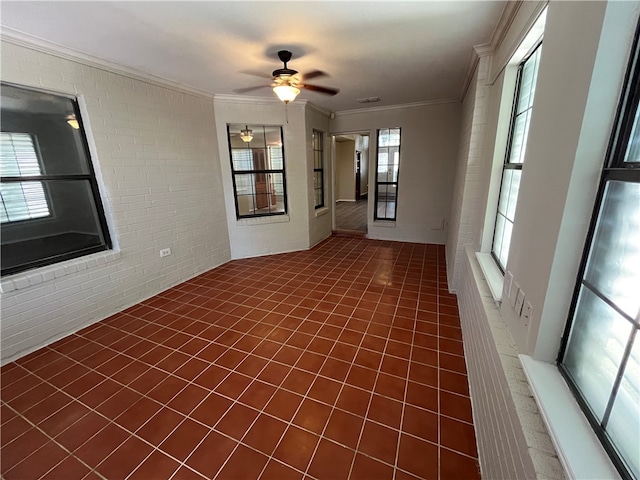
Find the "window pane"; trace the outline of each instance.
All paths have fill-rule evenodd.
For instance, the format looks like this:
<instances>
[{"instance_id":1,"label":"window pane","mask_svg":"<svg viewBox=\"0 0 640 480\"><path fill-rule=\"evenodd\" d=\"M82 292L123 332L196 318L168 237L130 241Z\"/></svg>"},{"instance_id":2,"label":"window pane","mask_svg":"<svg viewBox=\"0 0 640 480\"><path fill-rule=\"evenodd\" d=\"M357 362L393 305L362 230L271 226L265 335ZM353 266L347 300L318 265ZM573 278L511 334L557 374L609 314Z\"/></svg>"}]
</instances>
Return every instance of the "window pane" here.
<instances>
[{"instance_id":1,"label":"window pane","mask_svg":"<svg viewBox=\"0 0 640 480\"><path fill-rule=\"evenodd\" d=\"M41 182L51 205L52 218L33 219L27 222L4 224L2 232L2 268L9 269L39 261L43 261L79 250L98 247L105 245L97 209L93 199L93 194L88 180L51 180ZM3 184L3 198L6 184Z\"/></svg>"},{"instance_id":2,"label":"window pane","mask_svg":"<svg viewBox=\"0 0 640 480\"><path fill-rule=\"evenodd\" d=\"M87 157L81 130L74 128L67 121L71 119L76 119L74 100L65 97L3 84L1 94L1 114L0 123L4 133L27 133L36 139L43 160L41 174L56 175L89 174ZM3 171L2 176L8 175Z\"/></svg>"},{"instance_id":3,"label":"window pane","mask_svg":"<svg viewBox=\"0 0 640 480\"><path fill-rule=\"evenodd\" d=\"M640 162L640 110L636 110L635 118L632 130L630 135L630 139L624 161L627 162Z\"/></svg>"},{"instance_id":4,"label":"window pane","mask_svg":"<svg viewBox=\"0 0 640 480\"><path fill-rule=\"evenodd\" d=\"M50 215L49 206L42 182L34 182L18 182L4 183L0 184L0 198L2 205L0 213L2 223L14 222L24 220L46 217Z\"/></svg>"},{"instance_id":5,"label":"window pane","mask_svg":"<svg viewBox=\"0 0 640 480\"><path fill-rule=\"evenodd\" d=\"M512 222L514 221L517 201L522 171L518 169L511 169L512 171L511 181L507 199L506 217Z\"/></svg>"},{"instance_id":6,"label":"window pane","mask_svg":"<svg viewBox=\"0 0 640 480\"><path fill-rule=\"evenodd\" d=\"M390 142L389 135L389 129L380 129L378 135L378 147L385 147L389 146Z\"/></svg>"},{"instance_id":7,"label":"window pane","mask_svg":"<svg viewBox=\"0 0 640 480\"><path fill-rule=\"evenodd\" d=\"M585 276L586 280L631 317L636 317L640 307L640 183L609 181L606 186L603 203L599 217Z\"/></svg>"},{"instance_id":8,"label":"window pane","mask_svg":"<svg viewBox=\"0 0 640 480\"><path fill-rule=\"evenodd\" d=\"M613 444L629 468L634 474L636 478L640 478L640 421L640 339L636 333L635 340L613 406L606 429Z\"/></svg>"},{"instance_id":9,"label":"window pane","mask_svg":"<svg viewBox=\"0 0 640 480\"><path fill-rule=\"evenodd\" d=\"M399 147L389 147L389 158L392 160L388 167L389 171L388 178L390 182L398 182L399 162Z\"/></svg>"},{"instance_id":10,"label":"window pane","mask_svg":"<svg viewBox=\"0 0 640 480\"><path fill-rule=\"evenodd\" d=\"M37 176L42 174L41 162L37 153L33 138L30 134L20 133L10 133L2 132L0 135L0 171L4 177Z\"/></svg>"},{"instance_id":11,"label":"window pane","mask_svg":"<svg viewBox=\"0 0 640 480\"><path fill-rule=\"evenodd\" d=\"M521 170L517 169L504 169L497 216L493 242L493 252L498 261L503 269L506 267L510 245L518 193L519 189L521 174Z\"/></svg>"},{"instance_id":12,"label":"window pane","mask_svg":"<svg viewBox=\"0 0 640 480\"><path fill-rule=\"evenodd\" d=\"M601 420L611 391L614 380L618 372L623 353L631 332L631 324L584 286L580 294L571 333L568 341L566 354L563 361L580 391L597 419Z\"/></svg>"},{"instance_id":13,"label":"window pane","mask_svg":"<svg viewBox=\"0 0 640 480\"><path fill-rule=\"evenodd\" d=\"M239 215L259 215L279 213L284 213L284 186L282 173L262 174L235 174L236 191L238 203Z\"/></svg>"},{"instance_id":14,"label":"window pane","mask_svg":"<svg viewBox=\"0 0 640 480\"><path fill-rule=\"evenodd\" d=\"M284 156L282 137L282 130L280 126L245 125L241 124L228 124L228 135L230 149L238 216L258 216L285 213ZM243 134L246 140L248 129L253 137L249 143L241 139ZM270 173L266 171L278 171Z\"/></svg>"},{"instance_id":15,"label":"window pane","mask_svg":"<svg viewBox=\"0 0 640 480\"><path fill-rule=\"evenodd\" d=\"M512 235L513 223L506 219L505 218L503 237L502 236L501 248L499 258L501 264L505 269L507 263L510 246L511 239Z\"/></svg>"},{"instance_id":16,"label":"window pane","mask_svg":"<svg viewBox=\"0 0 640 480\"><path fill-rule=\"evenodd\" d=\"M504 232L505 226L506 221L504 216L499 213L496 219L496 224L494 234L493 247L493 251L494 255L498 258L503 269L506 267L506 262L501 261L502 245L502 240L504 236Z\"/></svg>"},{"instance_id":17,"label":"window pane","mask_svg":"<svg viewBox=\"0 0 640 480\"><path fill-rule=\"evenodd\" d=\"M523 161L528 133L530 111L527 111L516 118L513 130L510 153L508 163L522 163Z\"/></svg>"},{"instance_id":18,"label":"window pane","mask_svg":"<svg viewBox=\"0 0 640 480\"><path fill-rule=\"evenodd\" d=\"M281 130L280 126L267 126L263 127L264 131L264 136L265 142L264 146L269 147L275 147L282 148L282 143Z\"/></svg>"},{"instance_id":19,"label":"window pane","mask_svg":"<svg viewBox=\"0 0 640 480\"><path fill-rule=\"evenodd\" d=\"M397 200L397 187L399 171L401 132L401 128L394 128L390 129L378 129L377 161L376 168L376 199L377 203L374 210L374 219L378 219L395 220L396 216Z\"/></svg>"},{"instance_id":20,"label":"window pane","mask_svg":"<svg viewBox=\"0 0 640 480\"><path fill-rule=\"evenodd\" d=\"M504 169L502 178L500 195L499 196L498 212L503 215L506 215L509 198L509 192L511 184L511 180L514 170L512 169Z\"/></svg>"},{"instance_id":21,"label":"window pane","mask_svg":"<svg viewBox=\"0 0 640 480\"><path fill-rule=\"evenodd\" d=\"M526 62L522 71L522 76L517 111L520 112L532 107L534 98L537 74L541 49L537 48L535 52Z\"/></svg>"},{"instance_id":22,"label":"window pane","mask_svg":"<svg viewBox=\"0 0 640 480\"><path fill-rule=\"evenodd\" d=\"M400 144L400 129L390 129L389 132L389 146L399 146Z\"/></svg>"},{"instance_id":23,"label":"window pane","mask_svg":"<svg viewBox=\"0 0 640 480\"><path fill-rule=\"evenodd\" d=\"M269 161L266 168L271 170L283 170L283 154L282 147L272 147L268 147Z\"/></svg>"},{"instance_id":24,"label":"window pane","mask_svg":"<svg viewBox=\"0 0 640 480\"><path fill-rule=\"evenodd\" d=\"M254 170L253 161L252 149L244 148L246 149L232 149L232 157L233 169L236 171Z\"/></svg>"}]
</instances>

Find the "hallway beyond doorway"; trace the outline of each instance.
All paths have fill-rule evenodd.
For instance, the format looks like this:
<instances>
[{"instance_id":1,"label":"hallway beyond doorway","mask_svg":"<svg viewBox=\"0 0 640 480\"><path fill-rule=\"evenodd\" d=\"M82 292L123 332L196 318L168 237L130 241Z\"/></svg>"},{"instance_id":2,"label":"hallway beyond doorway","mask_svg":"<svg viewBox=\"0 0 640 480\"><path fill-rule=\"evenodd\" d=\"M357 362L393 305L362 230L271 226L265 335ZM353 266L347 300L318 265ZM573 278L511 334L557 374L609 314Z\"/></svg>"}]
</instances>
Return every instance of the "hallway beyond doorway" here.
<instances>
[{"instance_id":1,"label":"hallway beyond doorway","mask_svg":"<svg viewBox=\"0 0 640 480\"><path fill-rule=\"evenodd\" d=\"M367 198L365 197L354 202L340 201L336 202L335 218L337 231L346 230L364 232L366 233L367 229Z\"/></svg>"}]
</instances>

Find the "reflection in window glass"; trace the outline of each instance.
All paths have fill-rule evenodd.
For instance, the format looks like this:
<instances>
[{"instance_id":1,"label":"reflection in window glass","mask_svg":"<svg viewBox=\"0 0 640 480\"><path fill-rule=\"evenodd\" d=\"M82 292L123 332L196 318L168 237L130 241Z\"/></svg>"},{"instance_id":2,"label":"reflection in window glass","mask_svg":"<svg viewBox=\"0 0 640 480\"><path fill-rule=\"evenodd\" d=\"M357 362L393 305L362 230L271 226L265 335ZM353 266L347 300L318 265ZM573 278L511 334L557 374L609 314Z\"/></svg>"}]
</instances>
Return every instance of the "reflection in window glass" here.
<instances>
[{"instance_id":1,"label":"reflection in window glass","mask_svg":"<svg viewBox=\"0 0 640 480\"><path fill-rule=\"evenodd\" d=\"M110 244L96 180L89 157L84 130L76 99L64 96L3 83L1 88L0 183L1 266L3 274L11 274L106 250Z\"/></svg>"},{"instance_id":2,"label":"reflection in window glass","mask_svg":"<svg viewBox=\"0 0 640 480\"><path fill-rule=\"evenodd\" d=\"M564 361L574 380L579 386L594 415L601 421L603 416L631 330L631 325L613 309L588 289L584 289L581 293L574 321L574 327L569 340L567 354ZM599 355L592 355L596 350Z\"/></svg>"},{"instance_id":3,"label":"reflection in window glass","mask_svg":"<svg viewBox=\"0 0 640 480\"><path fill-rule=\"evenodd\" d=\"M282 130L280 126L273 126L230 124L228 128L228 137L230 152L237 218L286 214L287 208L286 187L284 169L284 155L282 137ZM245 133L250 133L250 139Z\"/></svg>"},{"instance_id":4,"label":"reflection in window glass","mask_svg":"<svg viewBox=\"0 0 640 480\"><path fill-rule=\"evenodd\" d=\"M626 459L626 464L636 478L640 478L640 438L640 422L632 420L638 420L638 409L640 405L640 339L636 336L628 361L625 367L623 375L611 412L607 427L607 432L613 444L623 459Z\"/></svg>"}]
</instances>

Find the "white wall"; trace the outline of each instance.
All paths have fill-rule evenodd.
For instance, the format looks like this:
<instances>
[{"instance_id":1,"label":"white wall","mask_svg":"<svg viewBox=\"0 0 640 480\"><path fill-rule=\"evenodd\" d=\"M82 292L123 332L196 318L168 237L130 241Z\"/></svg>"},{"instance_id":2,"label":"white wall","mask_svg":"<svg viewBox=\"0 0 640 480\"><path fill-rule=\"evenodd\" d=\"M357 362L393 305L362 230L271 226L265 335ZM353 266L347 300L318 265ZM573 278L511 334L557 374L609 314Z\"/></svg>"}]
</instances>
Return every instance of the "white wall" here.
<instances>
[{"instance_id":1,"label":"white wall","mask_svg":"<svg viewBox=\"0 0 640 480\"><path fill-rule=\"evenodd\" d=\"M210 133L214 130L213 99L187 93L7 42L2 42L2 81L82 96L86 105L84 119L95 143L92 147L93 163L101 177L100 188L111 226L111 235L118 249L2 278L1 361L6 362L42 346L209 269L228 261L230 255L216 137ZM171 247L172 255L161 259L158 250Z\"/></svg>"},{"instance_id":2,"label":"white wall","mask_svg":"<svg viewBox=\"0 0 640 480\"><path fill-rule=\"evenodd\" d=\"M486 78L488 71L489 61L487 57L482 57L477 63L462 104L462 117L457 155L455 165L455 177L451 195L450 226L446 241L447 277L450 291L455 292L460 278L465 245L474 244L475 229L474 224L478 222L478 217L473 215L478 205L478 182L480 178L479 174L483 149L477 144L484 141L484 129L487 122L486 105L489 99Z\"/></svg>"},{"instance_id":3,"label":"white wall","mask_svg":"<svg viewBox=\"0 0 640 480\"><path fill-rule=\"evenodd\" d=\"M308 133L305 120L306 108L305 102L297 101L286 106L275 98L228 96L216 95L214 100L215 110L215 127L219 148L219 155L232 258L242 258L307 249L310 245L309 232L310 213L309 206L310 185L309 176L313 172L309 170L308 149ZM285 215L240 219L236 217L226 126L230 123L258 124L283 126L283 140L288 211Z\"/></svg>"},{"instance_id":4,"label":"white wall","mask_svg":"<svg viewBox=\"0 0 640 480\"><path fill-rule=\"evenodd\" d=\"M336 201L355 201L355 142L351 140L344 141L342 140L335 143Z\"/></svg>"},{"instance_id":5,"label":"white wall","mask_svg":"<svg viewBox=\"0 0 640 480\"><path fill-rule=\"evenodd\" d=\"M410 105L391 108L375 108L337 113L331 124L332 132L370 131L369 155L370 159L368 217L368 238L425 243L444 244L446 239L446 226L449 220L451 193L459 135L460 103L442 103L429 105ZM402 127L399 175L397 222L381 221L373 222L377 128Z\"/></svg>"}]
</instances>

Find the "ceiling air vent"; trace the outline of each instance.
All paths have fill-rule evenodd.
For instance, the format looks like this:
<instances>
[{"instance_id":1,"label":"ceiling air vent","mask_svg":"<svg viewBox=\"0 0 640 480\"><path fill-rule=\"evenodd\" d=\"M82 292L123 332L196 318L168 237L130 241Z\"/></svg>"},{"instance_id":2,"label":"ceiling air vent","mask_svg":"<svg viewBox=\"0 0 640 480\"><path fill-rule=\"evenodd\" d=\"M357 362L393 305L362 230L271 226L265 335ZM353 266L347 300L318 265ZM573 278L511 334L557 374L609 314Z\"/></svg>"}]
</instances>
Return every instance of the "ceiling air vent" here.
<instances>
[{"instance_id":1,"label":"ceiling air vent","mask_svg":"<svg viewBox=\"0 0 640 480\"><path fill-rule=\"evenodd\" d=\"M361 103L373 103L378 102L381 100L380 97L374 96L375 97L370 97L357 99L358 102Z\"/></svg>"}]
</instances>

